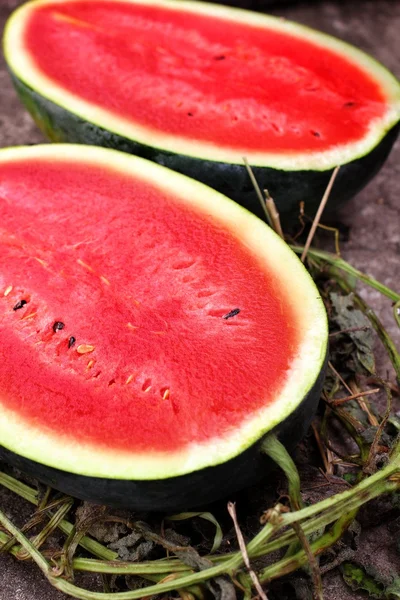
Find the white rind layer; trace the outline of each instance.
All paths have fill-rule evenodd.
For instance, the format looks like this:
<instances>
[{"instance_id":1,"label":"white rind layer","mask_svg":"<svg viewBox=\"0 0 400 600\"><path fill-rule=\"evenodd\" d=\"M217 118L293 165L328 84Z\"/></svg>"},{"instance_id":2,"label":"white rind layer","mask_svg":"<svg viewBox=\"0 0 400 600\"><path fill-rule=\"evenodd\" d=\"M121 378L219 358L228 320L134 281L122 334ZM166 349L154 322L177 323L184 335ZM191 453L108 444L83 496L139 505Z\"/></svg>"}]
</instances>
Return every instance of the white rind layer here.
<instances>
[{"instance_id":1,"label":"white rind layer","mask_svg":"<svg viewBox=\"0 0 400 600\"><path fill-rule=\"evenodd\" d=\"M387 110L381 117L371 121L368 131L360 140L346 144L341 144L323 151L309 151L255 152L245 148L237 149L224 148L205 141L168 134L121 117L90 102L84 100L57 84L41 72L24 45L24 31L31 15L38 6L57 3L63 4L66 0L34 0L25 4L13 13L7 24L4 35L4 52L8 65L17 77L28 86L49 100L85 120L114 133L142 144L165 151L210 161L242 165L244 155L253 166L268 167L289 171L304 170L324 171L349 162L366 155L377 146L386 134L400 120L400 85L396 78L378 62L368 55L355 47L331 36L293 22L240 9L201 2L186 0L124 0L124 2L163 6L169 10L187 11L191 13L209 15L225 21L241 22L262 29L273 29L314 43L322 49L328 49L347 59L379 84L387 99Z\"/></svg>"},{"instance_id":2,"label":"white rind layer","mask_svg":"<svg viewBox=\"0 0 400 600\"><path fill-rule=\"evenodd\" d=\"M62 160L93 164L151 182L155 186L173 191L176 198L184 204L192 205L222 224L264 264L277 273L283 291L285 290L297 318L300 339L298 351L281 392L272 404L252 415L238 427L222 432L220 437L211 439L206 443L189 445L176 452L150 452L142 454L103 449L91 444L78 443L72 434L64 436L41 427L35 427L25 422L21 415L13 412L0 402L0 444L15 453L40 463L76 474L101 477L142 480L163 479L185 474L225 462L238 455L289 416L297 407L312 388L324 365L328 336L327 316L317 288L301 262L282 239L263 222L245 209L203 184L148 161L112 150L89 146L56 144L0 150L0 164L15 161L44 159L55 163Z\"/></svg>"}]
</instances>

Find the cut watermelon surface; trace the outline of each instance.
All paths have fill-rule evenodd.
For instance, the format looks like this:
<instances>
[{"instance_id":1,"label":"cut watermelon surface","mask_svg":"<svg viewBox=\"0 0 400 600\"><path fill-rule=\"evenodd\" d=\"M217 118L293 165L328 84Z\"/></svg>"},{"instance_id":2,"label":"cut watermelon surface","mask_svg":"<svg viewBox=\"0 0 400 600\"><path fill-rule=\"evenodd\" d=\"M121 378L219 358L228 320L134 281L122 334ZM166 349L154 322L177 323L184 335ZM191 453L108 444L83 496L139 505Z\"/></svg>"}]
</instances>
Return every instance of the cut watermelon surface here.
<instances>
[{"instance_id":1,"label":"cut watermelon surface","mask_svg":"<svg viewBox=\"0 0 400 600\"><path fill-rule=\"evenodd\" d=\"M327 327L324 306L312 281L295 255L266 225L238 205L200 184L152 163L110 150L62 145L0 150L0 445L19 456L71 473L89 476L142 480L165 479L228 461L245 450L297 410L311 390L316 405L327 345ZM312 409L302 420L309 422Z\"/></svg>"},{"instance_id":2,"label":"cut watermelon surface","mask_svg":"<svg viewBox=\"0 0 400 600\"><path fill-rule=\"evenodd\" d=\"M139 125L160 131L167 135L179 135L190 141L194 139L245 152L284 152L288 150L325 150L363 137L374 120L381 119L387 110L388 98L370 74L332 51L325 51L323 63L315 63L318 46L310 40L291 38L284 32L243 23L225 23L212 16L185 11L176 11L169 5L150 5L113 2L74 2L59 6L54 2L37 9L28 20L25 33L26 48L38 71L73 95ZM87 59L75 68L83 48ZM278 57L275 48L282 48ZM60 69L60 54L64 59Z\"/></svg>"},{"instance_id":3,"label":"cut watermelon surface","mask_svg":"<svg viewBox=\"0 0 400 600\"><path fill-rule=\"evenodd\" d=\"M363 53L332 38L282 20L248 12L196 2L80 0L40 0L27 4L14 14L6 33L6 53L12 69L26 83L60 105L93 122L143 143L172 151L217 160L241 162L244 154L255 165L320 169L347 161L377 142L398 119L399 87L390 74Z\"/></svg>"},{"instance_id":4,"label":"cut watermelon surface","mask_svg":"<svg viewBox=\"0 0 400 600\"><path fill-rule=\"evenodd\" d=\"M109 147L146 158L206 184L264 218L264 214L244 163L247 158L261 189L267 189L275 201L285 230L299 228L299 214L314 216L335 166L341 165L323 218L337 220L339 207L361 190L382 166L398 135L400 114L400 86L395 77L369 55L337 39L287 20L215 4L182 0L32 0L16 10L7 23L4 36L4 53L16 91L39 127L51 141L79 143Z\"/></svg>"}]
</instances>

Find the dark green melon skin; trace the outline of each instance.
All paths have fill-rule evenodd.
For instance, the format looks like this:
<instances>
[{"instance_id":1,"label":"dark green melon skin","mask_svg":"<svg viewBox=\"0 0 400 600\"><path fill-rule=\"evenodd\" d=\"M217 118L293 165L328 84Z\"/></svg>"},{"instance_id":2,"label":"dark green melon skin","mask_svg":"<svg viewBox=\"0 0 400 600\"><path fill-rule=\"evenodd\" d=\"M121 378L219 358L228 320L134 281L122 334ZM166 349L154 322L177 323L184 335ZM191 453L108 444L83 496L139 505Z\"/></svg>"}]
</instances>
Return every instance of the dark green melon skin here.
<instances>
[{"instance_id":1,"label":"dark green melon skin","mask_svg":"<svg viewBox=\"0 0 400 600\"><path fill-rule=\"evenodd\" d=\"M43 133L53 142L67 142L101 146L115 149L143 157L204 183L239 203L260 217L265 218L263 211L244 165L210 161L174 153L161 149L144 145L133 140L122 137L85 120L50 101L23 83L19 78L12 74L14 85L22 101ZM275 201L284 228L292 228L299 224L300 203L304 201L306 215L314 217L333 170L321 171L304 170L300 171L286 171L265 167L253 167L253 171L261 189L267 189ZM400 123L388 131L379 144L368 154L341 167L324 214L324 220L336 219L339 208L363 188L375 175L383 165L397 137L400 127Z\"/></svg>"},{"instance_id":2,"label":"dark green melon skin","mask_svg":"<svg viewBox=\"0 0 400 600\"><path fill-rule=\"evenodd\" d=\"M100 504L140 511L175 511L201 507L222 498L227 498L238 491L266 479L274 466L271 460L261 453L262 438L242 453L224 463L181 476L158 480L137 481L91 477L73 474L38 463L18 455L0 446L0 458L25 473L56 489L74 497ZM271 432L275 434L290 452L295 446L304 436L315 413L322 389L327 362L327 358L313 386L296 409Z\"/></svg>"}]
</instances>

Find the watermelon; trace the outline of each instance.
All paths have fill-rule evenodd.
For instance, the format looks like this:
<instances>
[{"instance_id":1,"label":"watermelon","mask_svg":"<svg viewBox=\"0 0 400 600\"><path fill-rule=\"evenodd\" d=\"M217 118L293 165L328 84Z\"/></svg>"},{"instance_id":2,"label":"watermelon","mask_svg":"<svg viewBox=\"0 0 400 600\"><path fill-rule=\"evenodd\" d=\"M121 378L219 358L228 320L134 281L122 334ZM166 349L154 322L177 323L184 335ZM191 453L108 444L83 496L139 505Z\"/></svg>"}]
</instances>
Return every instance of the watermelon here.
<instances>
[{"instance_id":1,"label":"watermelon","mask_svg":"<svg viewBox=\"0 0 400 600\"><path fill-rule=\"evenodd\" d=\"M231 7L182 0L35 0L20 7L11 17L6 27L4 41L5 56L17 91L38 125L52 141L65 141L106 146L139 155L206 183L258 214L262 211L244 165L244 156L253 168L261 189L268 188L286 225L297 224L301 201L305 203L305 212L312 217L322 196L334 167L342 165L330 199L330 211L333 215L340 205L360 190L382 166L398 134L400 110L400 84L386 69L363 52L339 40L292 22Z\"/></svg>"},{"instance_id":2,"label":"watermelon","mask_svg":"<svg viewBox=\"0 0 400 600\"><path fill-rule=\"evenodd\" d=\"M266 433L276 431L290 448L304 434L318 402L324 372L327 344L327 321L323 303L305 268L281 238L253 214L204 185L144 159L100 147L58 144L0 150L0 458L60 490L92 501L138 509L178 509L206 503L258 480L265 473L266 463L259 446Z\"/></svg>"}]
</instances>

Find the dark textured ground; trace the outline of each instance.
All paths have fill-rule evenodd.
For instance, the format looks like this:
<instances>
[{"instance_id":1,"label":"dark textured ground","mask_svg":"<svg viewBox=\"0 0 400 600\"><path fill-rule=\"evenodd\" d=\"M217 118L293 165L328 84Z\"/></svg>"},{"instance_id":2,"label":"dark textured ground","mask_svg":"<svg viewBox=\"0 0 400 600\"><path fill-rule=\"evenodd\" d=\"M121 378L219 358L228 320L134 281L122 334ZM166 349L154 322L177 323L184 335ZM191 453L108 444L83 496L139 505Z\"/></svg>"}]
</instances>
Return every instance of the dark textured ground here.
<instances>
[{"instance_id":1,"label":"dark textured ground","mask_svg":"<svg viewBox=\"0 0 400 600\"><path fill-rule=\"evenodd\" d=\"M342 221L350 226L349 240L341 246L344 257L357 267L373 275L388 286L398 289L400 284L400 143L397 144L383 170L367 188L348 204L342 216ZM400 77L400 2L386 0L359 0L290 3L282 0L270 11L318 28L355 44L374 55ZM26 563L17 563L9 557L0 556L0 600L61 600L66 596L53 590L33 566ZM38 142L43 140L30 118L21 107L12 88L3 63L0 63L0 147ZM373 563L374 555L379 555L379 562L375 567L382 572L396 568L387 550L393 535L389 532L386 524L379 525L379 520L375 528L369 529L367 537L364 541L364 553ZM352 591L345 585L337 571L331 571L324 578L325 600L358 600L367 596ZM374 306L396 341L400 346L400 335L392 321L390 303L373 290L362 292L367 301ZM0 490L0 506L15 515L25 510L13 496ZM2 23L14 7L21 3L17 0L0 0L0 18ZM384 376L388 366L383 357L380 361L381 372Z\"/></svg>"}]
</instances>

